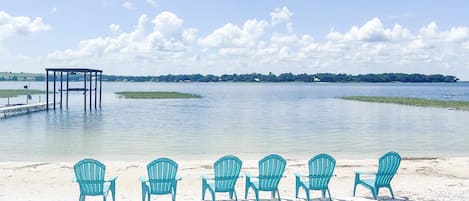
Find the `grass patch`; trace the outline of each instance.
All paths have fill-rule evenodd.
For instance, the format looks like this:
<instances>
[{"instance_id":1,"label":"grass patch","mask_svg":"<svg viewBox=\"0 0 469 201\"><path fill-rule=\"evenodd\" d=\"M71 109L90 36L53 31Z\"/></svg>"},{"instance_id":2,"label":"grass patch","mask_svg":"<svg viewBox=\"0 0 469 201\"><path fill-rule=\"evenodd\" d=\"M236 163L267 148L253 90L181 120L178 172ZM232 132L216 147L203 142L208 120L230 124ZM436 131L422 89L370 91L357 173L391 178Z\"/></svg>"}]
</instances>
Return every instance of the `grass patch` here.
<instances>
[{"instance_id":1,"label":"grass patch","mask_svg":"<svg viewBox=\"0 0 469 201\"><path fill-rule=\"evenodd\" d=\"M0 98L16 97L21 95L25 95L27 94L25 90L23 89L0 89ZM32 89L28 90L28 93L32 95L37 94L45 94L45 91L39 90L30 90Z\"/></svg>"},{"instance_id":2,"label":"grass patch","mask_svg":"<svg viewBox=\"0 0 469 201\"><path fill-rule=\"evenodd\" d=\"M120 97L134 99L177 99L196 98L201 98L201 96L196 94L182 93L178 92L174 92L154 91L125 91L123 92L116 92L116 94L120 96Z\"/></svg>"},{"instance_id":3,"label":"grass patch","mask_svg":"<svg viewBox=\"0 0 469 201\"><path fill-rule=\"evenodd\" d=\"M341 99L359 101L369 102L386 103L390 103L415 106L430 107L444 108L460 110L469 111L469 101L451 101L435 100L419 98L397 97L390 97L368 96L348 96L346 97L341 97Z\"/></svg>"}]
</instances>

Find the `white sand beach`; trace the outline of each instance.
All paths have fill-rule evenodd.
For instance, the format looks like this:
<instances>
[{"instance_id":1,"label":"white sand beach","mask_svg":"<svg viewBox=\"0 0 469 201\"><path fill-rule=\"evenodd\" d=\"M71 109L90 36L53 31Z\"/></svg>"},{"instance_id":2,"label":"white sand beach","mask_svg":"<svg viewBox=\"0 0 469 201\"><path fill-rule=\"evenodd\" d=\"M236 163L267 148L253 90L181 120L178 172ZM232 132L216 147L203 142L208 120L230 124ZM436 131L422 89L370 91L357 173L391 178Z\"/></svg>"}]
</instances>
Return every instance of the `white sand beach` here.
<instances>
[{"instance_id":1,"label":"white sand beach","mask_svg":"<svg viewBox=\"0 0 469 201\"><path fill-rule=\"evenodd\" d=\"M397 200L413 200L426 201L437 200L442 201L469 200L469 157L461 157L459 158L405 158L402 162L397 174L392 183L394 192ZM0 200L5 201L9 200L26 201L63 201L78 200L79 192L78 184L72 182L74 162L0 162ZM372 171L377 169L377 159L365 159L355 160L337 159L335 173L338 175L331 180L330 187L333 199L343 201L350 200L359 201L372 200L371 192L361 186L357 188L357 197L352 197L354 174L356 170ZM146 166L148 162L137 162L109 161L101 160L106 164L108 177L114 175L118 176L116 188L117 201L141 201L141 188L138 177L146 175ZM177 200L201 200L201 176L205 174L211 174L214 160L185 160L179 162L179 174L183 176L183 180L178 185ZM286 177L282 180L279 187L282 200L305 200L294 198L294 190L295 186L293 173L298 172L307 173L307 159L287 159ZM257 173L257 160L243 160L243 172L247 171ZM244 198L244 178L240 178L237 184L238 198ZM391 200L388 190L381 190L379 200ZM170 195L166 196L152 197L152 200L171 200ZM228 200L228 194L217 194L217 200ZM270 193L260 193L261 200L269 200ZM318 199L320 192L312 192L312 197ZM247 200L253 200L254 194L250 192ZM100 197L90 198L86 200L100 200ZM300 193L300 198L305 198L304 193ZM211 199L209 194L205 199Z\"/></svg>"}]
</instances>

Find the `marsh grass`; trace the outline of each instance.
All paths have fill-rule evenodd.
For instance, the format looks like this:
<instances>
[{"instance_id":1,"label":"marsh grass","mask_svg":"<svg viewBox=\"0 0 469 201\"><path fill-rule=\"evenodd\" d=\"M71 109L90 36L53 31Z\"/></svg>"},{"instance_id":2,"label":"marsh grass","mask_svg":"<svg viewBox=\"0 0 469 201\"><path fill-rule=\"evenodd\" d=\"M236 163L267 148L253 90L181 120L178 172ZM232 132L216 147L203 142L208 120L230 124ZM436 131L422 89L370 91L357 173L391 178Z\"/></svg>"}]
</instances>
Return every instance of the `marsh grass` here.
<instances>
[{"instance_id":1,"label":"marsh grass","mask_svg":"<svg viewBox=\"0 0 469 201\"><path fill-rule=\"evenodd\" d=\"M116 92L117 95L124 98L135 99L178 99L197 98L201 98L201 96L196 94L183 93L179 92L175 92L155 91L125 91L121 92Z\"/></svg>"},{"instance_id":2,"label":"marsh grass","mask_svg":"<svg viewBox=\"0 0 469 201\"><path fill-rule=\"evenodd\" d=\"M345 97L341 97L341 99L359 101L369 102L386 103L390 103L415 106L430 107L444 108L460 110L469 111L469 101L458 101L436 100L426 99L420 98L398 97L390 97L370 96L349 96Z\"/></svg>"}]
</instances>

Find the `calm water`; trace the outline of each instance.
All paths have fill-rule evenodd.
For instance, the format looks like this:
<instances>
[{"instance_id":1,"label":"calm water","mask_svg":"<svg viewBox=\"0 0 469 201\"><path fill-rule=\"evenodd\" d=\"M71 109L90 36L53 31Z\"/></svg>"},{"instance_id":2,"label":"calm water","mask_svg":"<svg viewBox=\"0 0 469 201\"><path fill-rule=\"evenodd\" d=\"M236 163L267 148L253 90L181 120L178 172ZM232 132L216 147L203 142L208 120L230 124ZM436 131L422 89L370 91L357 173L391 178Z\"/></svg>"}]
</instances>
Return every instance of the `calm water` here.
<instances>
[{"instance_id":1,"label":"calm water","mask_svg":"<svg viewBox=\"0 0 469 201\"><path fill-rule=\"evenodd\" d=\"M256 158L268 153L274 152L293 157L309 156L322 152L332 153L338 157L356 157L375 156L390 150L396 150L405 155L420 156L432 155L443 156L469 156L469 112L375 103L366 103L336 99L335 97L351 95L407 96L455 100L469 100L469 83L447 84L374 84L262 83L105 83L104 84L103 109L84 113L82 105L82 95L72 94L70 109L35 113L0 120L0 161L11 160L64 160L71 161L84 157L106 158L120 160L146 160L161 156L185 158L201 158L236 153L241 156ZM120 99L112 93L124 90L162 90L188 92L200 94L205 97L201 99L159 100L138 100ZM0 82L0 88L20 88L26 83L16 82ZM30 88L43 89L45 84L33 82ZM23 102L24 96L10 101ZM37 102L40 96L33 96L33 102ZM0 99L0 104L5 104L7 99Z\"/></svg>"}]
</instances>

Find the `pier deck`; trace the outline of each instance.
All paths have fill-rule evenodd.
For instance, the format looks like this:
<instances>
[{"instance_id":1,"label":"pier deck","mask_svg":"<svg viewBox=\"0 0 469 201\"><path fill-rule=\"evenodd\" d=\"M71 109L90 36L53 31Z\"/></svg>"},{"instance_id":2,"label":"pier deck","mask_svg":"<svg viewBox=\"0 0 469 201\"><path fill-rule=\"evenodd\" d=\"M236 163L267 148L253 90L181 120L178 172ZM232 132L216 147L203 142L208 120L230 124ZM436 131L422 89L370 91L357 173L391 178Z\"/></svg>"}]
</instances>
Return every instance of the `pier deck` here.
<instances>
[{"instance_id":1,"label":"pier deck","mask_svg":"<svg viewBox=\"0 0 469 201\"><path fill-rule=\"evenodd\" d=\"M28 104L22 105L8 106L4 107L0 107L0 119L18 115L23 114L45 110L47 109L47 102L46 104L45 102L43 103ZM54 104L55 103L52 102L48 103L49 106L53 106Z\"/></svg>"}]
</instances>

